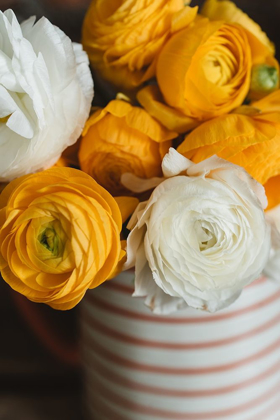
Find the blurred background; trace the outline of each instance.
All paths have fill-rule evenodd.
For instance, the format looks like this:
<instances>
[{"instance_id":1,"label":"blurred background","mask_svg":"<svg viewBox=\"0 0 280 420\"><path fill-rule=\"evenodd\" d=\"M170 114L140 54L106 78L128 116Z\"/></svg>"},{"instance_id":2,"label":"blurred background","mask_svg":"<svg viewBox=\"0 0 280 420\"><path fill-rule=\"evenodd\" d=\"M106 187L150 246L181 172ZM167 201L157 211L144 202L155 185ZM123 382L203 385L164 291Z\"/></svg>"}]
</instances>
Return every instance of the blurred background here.
<instances>
[{"instance_id":1,"label":"blurred background","mask_svg":"<svg viewBox=\"0 0 280 420\"><path fill-rule=\"evenodd\" d=\"M0 324L1 328L0 355L0 420L81 420L85 418L83 403L82 373L79 364L79 328L78 324L79 306L72 311L64 312L56 312L47 307L30 303L10 289L4 282L0 280ZM39 18L44 15L54 24L58 26L74 41L80 41L81 25L90 0L0 0L0 10L3 11L11 7L21 21L35 14ZM260 25L276 45L278 61L280 58L280 32L279 28L280 14L280 0L235 0L236 4ZM201 5L203 1L192 0L192 5Z\"/></svg>"}]
</instances>

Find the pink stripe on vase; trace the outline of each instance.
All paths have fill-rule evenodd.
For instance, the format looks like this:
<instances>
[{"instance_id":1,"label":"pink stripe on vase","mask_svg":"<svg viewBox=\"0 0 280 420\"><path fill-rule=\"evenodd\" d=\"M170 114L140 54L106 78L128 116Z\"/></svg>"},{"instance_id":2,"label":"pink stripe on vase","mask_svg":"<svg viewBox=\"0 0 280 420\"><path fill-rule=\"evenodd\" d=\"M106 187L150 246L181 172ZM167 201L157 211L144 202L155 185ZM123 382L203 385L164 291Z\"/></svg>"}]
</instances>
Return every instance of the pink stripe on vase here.
<instances>
[{"instance_id":1,"label":"pink stripe on vase","mask_svg":"<svg viewBox=\"0 0 280 420\"><path fill-rule=\"evenodd\" d=\"M231 344L246 338L247 339L264 331L266 331L271 327L280 324L280 312L278 315L268 322L252 330L248 333L243 333L239 335L220 340L216 340L208 342L184 343L180 343L161 342L149 340L144 340L124 333L120 333L112 328L110 328L95 319L92 319L86 316L85 320L93 329L109 337L119 341L137 346L141 346L145 347L165 349L172 350L187 350L191 349L195 350L216 347Z\"/></svg>"},{"instance_id":2,"label":"pink stripe on vase","mask_svg":"<svg viewBox=\"0 0 280 420\"><path fill-rule=\"evenodd\" d=\"M95 372L102 376L112 383L124 387L128 389L150 394L180 398L195 398L217 396L233 392L237 390L241 390L268 378L276 373L280 376L279 372L280 368L280 356L279 361L268 369L268 370L249 379L232 385L227 387L198 390L193 390L189 391L176 389L170 389L159 387L153 387L149 385L145 385L118 375L114 373L105 367L95 363Z\"/></svg>"},{"instance_id":3,"label":"pink stripe on vase","mask_svg":"<svg viewBox=\"0 0 280 420\"><path fill-rule=\"evenodd\" d=\"M183 376L190 375L202 375L214 373L224 372L235 369L241 366L252 363L266 356L270 356L272 352L279 351L280 347L280 339L263 350L250 356L235 362L234 363L217 365L201 368L188 369L180 368L173 368L137 363L126 358L117 355L103 347L93 340L86 338L83 344L100 357L117 365L122 366L125 368L158 374Z\"/></svg>"},{"instance_id":4,"label":"pink stripe on vase","mask_svg":"<svg viewBox=\"0 0 280 420\"><path fill-rule=\"evenodd\" d=\"M147 415L156 416L163 419L174 420L216 420L222 417L228 418L230 416L242 413L251 408L256 407L265 401L269 400L279 393L280 386L280 382L267 392L263 394L261 398L253 398L245 404L238 405L225 410L213 411L204 410L206 412L186 412L170 411L159 409L155 409L128 399L124 398L113 392L103 384L96 376L95 380L96 388L107 400L111 401L117 405L124 408L143 415ZM268 420L267 418L262 420Z\"/></svg>"},{"instance_id":5,"label":"pink stripe on vase","mask_svg":"<svg viewBox=\"0 0 280 420\"><path fill-rule=\"evenodd\" d=\"M174 324L215 322L243 315L244 314L255 311L279 300L280 304L280 291L270 296L255 304L239 310L228 313L219 314L211 315L205 318L174 318L157 315L149 315L121 308L111 303L105 301L94 295L90 295L88 298L92 303L94 305L114 314L126 316L127 318L155 323L159 323Z\"/></svg>"}]
</instances>

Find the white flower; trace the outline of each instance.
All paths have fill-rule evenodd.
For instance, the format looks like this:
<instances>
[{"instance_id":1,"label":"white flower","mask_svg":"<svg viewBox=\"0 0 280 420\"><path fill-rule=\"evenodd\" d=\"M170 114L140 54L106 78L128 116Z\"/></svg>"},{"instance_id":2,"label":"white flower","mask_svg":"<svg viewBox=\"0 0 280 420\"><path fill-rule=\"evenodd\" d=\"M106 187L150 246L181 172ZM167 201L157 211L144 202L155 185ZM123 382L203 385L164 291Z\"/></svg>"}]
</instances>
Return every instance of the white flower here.
<instances>
[{"instance_id":1,"label":"white flower","mask_svg":"<svg viewBox=\"0 0 280 420\"><path fill-rule=\"evenodd\" d=\"M16 177L52 166L58 159L63 150L75 142L81 133L89 112L93 95L93 82L89 69L87 56L79 44L73 44L69 38L58 28L50 23L46 18L41 18L36 24L34 16L20 25L11 9L4 13L0 12L0 182L7 182Z\"/></svg>"},{"instance_id":2,"label":"white flower","mask_svg":"<svg viewBox=\"0 0 280 420\"><path fill-rule=\"evenodd\" d=\"M269 259L266 265L264 270L264 274L268 277L273 280L280 281L280 204L272 209L266 212L266 217L268 222L271 226L271 249Z\"/></svg>"},{"instance_id":3,"label":"white flower","mask_svg":"<svg viewBox=\"0 0 280 420\"><path fill-rule=\"evenodd\" d=\"M135 211L128 226L132 230L128 237L127 246L127 261L125 269L135 266L135 296L147 296L146 303L156 313L167 313L186 306L207 310L212 312L227 306L237 299L243 288L258 277L266 264L270 248L270 230L265 220L264 212L267 202L263 187L242 168L214 156L198 164L194 164L171 148L163 161L162 168L165 179L152 179L150 187L145 180L145 189L158 184L148 201L141 203ZM123 178L123 184L133 190L134 183L140 192L140 182L134 176L127 174Z\"/></svg>"}]
</instances>

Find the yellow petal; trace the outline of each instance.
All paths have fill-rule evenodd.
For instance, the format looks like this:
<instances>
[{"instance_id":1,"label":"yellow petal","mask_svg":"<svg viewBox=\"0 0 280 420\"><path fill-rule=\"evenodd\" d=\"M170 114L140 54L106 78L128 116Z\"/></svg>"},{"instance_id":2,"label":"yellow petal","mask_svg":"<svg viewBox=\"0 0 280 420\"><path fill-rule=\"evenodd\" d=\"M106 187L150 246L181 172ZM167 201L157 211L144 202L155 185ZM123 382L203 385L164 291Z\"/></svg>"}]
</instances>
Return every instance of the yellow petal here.
<instances>
[{"instance_id":1,"label":"yellow petal","mask_svg":"<svg viewBox=\"0 0 280 420\"><path fill-rule=\"evenodd\" d=\"M207 17L211 20L222 20L226 22L238 23L249 31L257 38L266 46L270 49L271 53L274 54L275 50L274 46L268 38L266 34L262 31L260 26L255 22L232 2L227 0L206 0L200 12L203 15Z\"/></svg>"},{"instance_id":2,"label":"yellow petal","mask_svg":"<svg viewBox=\"0 0 280 420\"><path fill-rule=\"evenodd\" d=\"M94 68L102 78L111 82L116 86L129 90L134 88L155 75L155 63L159 52L169 37L173 27L178 29L190 24L195 15L196 11L186 6L190 1L176 0L153 0L132 2L129 0L125 0L120 3L109 0L104 0L100 2L92 1L85 17L83 27L82 42Z\"/></svg>"},{"instance_id":3,"label":"yellow petal","mask_svg":"<svg viewBox=\"0 0 280 420\"><path fill-rule=\"evenodd\" d=\"M265 190L268 201L268 206L266 209L266 211L271 209L276 206L280 204L280 175L279 175L269 179L264 185Z\"/></svg>"},{"instance_id":4,"label":"yellow petal","mask_svg":"<svg viewBox=\"0 0 280 420\"><path fill-rule=\"evenodd\" d=\"M144 178L148 178L161 175L161 167L162 155L171 145L171 140L177 136L176 132L167 129L142 108L133 106L125 101L119 100L112 100L104 109L99 111L89 118L80 147L79 156L80 163L82 170L92 176L97 182L108 190L113 196L128 195L129 193L120 182L122 174L128 172Z\"/></svg>"},{"instance_id":5,"label":"yellow petal","mask_svg":"<svg viewBox=\"0 0 280 420\"><path fill-rule=\"evenodd\" d=\"M137 198L131 197L115 197L115 199L120 209L122 215L122 219L123 223L127 220L129 216L133 213L139 203L139 201Z\"/></svg>"},{"instance_id":6,"label":"yellow petal","mask_svg":"<svg viewBox=\"0 0 280 420\"><path fill-rule=\"evenodd\" d=\"M250 105L264 112L274 112L272 111L280 112L280 91L279 89L274 92L266 96L260 100L254 102Z\"/></svg>"},{"instance_id":7,"label":"yellow petal","mask_svg":"<svg viewBox=\"0 0 280 420\"><path fill-rule=\"evenodd\" d=\"M193 129L199 125L199 121L193 118L187 116L183 114L179 111L164 104L162 96L157 86L150 85L144 88L138 92L137 97L138 101L145 109L148 113L159 121L166 127L170 130L178 133L185 133Z\"/></svg>"},{"instance_id":8,"label":"yellow petal","mask_svg":"<svg viewBox=\"0 0 280 420\"><path fill-rule=\"evenodd\" d=\"M200 162L209 157L215 154L222 158L245 168L250 174L254 178L262 184L266 183L270 178L280 174L280 112L273 111L269 113L269 102L256 105L267 105L266 111L256 113L251 115L241 114L230 114L213 119L202 124L188 135L178 149L181 154L195 162Z\"/></svg>"},{"instance_id":9,"label":"yellow petal","mask_svg":"<svg viewBox=\"0 0 280 420\"><path fill-rule=\"evenodd\" d=\"M127 241L123 240L121 242L121 249L119 257L119 261L117 265L113 271L110 274L108 280L112 279L121 273L123 266L126 260L126 242Z\"/></svg>"},{"instance_id":10,"label":"yellow petal","mask_svg":"<svg viewBox=\"0 0 280 420\"><path fill-rule=\"evenodd\" d=\"M205 122L186 136L184 142L177 148L178 152L191 159L198 162L216 153L222 149L232 147L232 153L236 155L239 147L242 151L247 146L255 142L265 141L268 137L272 139L275 134L275 127L268 125L260 128L264 129L268 128L269 132L265 133L257 129L255 121L245 115L230 114Z\"/></svg>"},{"instance_id":11,"label":"yellow petal","mask_svg":"<svg viewBox=\"0 0 280 420\"><path fill-rule=\"evenodd\" d=\"M25 175L24 177L18 178L12 181L4 187L0 195L0 209L1 209L6 206L8 200L11 194L16 188L23 180L23 179L27 179L30 175Z\"/></svg>"},{"instance_id":12,"label":"yellow petal","mask_svg":"<svg viewBox=\"0 0 280 420\"><path fill-rule=\"evenodd\" d=\"M171 32L172 34L190 25L195 19L197 15L198 11L198 6L194 7L190 7L186 6L183 10L179 11L173 15L172 20L171 28Z\"/></svg>"}]
</instances>

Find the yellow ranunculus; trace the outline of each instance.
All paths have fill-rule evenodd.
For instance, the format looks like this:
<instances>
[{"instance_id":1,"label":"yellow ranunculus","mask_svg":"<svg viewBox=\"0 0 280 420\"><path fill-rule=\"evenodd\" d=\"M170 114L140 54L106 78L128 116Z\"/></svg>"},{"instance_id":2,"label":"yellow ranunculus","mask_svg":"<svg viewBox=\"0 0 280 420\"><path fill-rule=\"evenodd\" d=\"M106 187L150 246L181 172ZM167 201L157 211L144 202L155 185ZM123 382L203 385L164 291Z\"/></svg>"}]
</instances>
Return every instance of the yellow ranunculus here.
<instances>
[{"instance_id":1,"label":"yellow ranunculus","mask_svg":"<svg viewBox=\"0 0 280 420\"><path fill-rule=\"evenodd\" d=\"M259 39L265 46L269 48L273 55L275 51L274 46L267 36L262 30L260 26L255 22L246 14L235 5L232 1L226 0L206 0L200 12L203 15L207 17L211 20L220 20L231 23L236 23L242 26L252 33L255 37Z\"/></svg>"},{"instance_id":2,"label":"yellow ranunculus","mask_svg":"<svg viewBox=\"0 0 280 420\"><path fill-rule=\"evenodd\" d=\"M196 16L197 8L191 8L185 5L187 2L183 0L132 0L93 0L84 20L82 43L89 56L92 66L101 73L101 77L110 81L117 86L124 88L131 88L139 85L155 75L155 60L159 51L172 33L190 24Z\"/></svg>"},{"instance_id":3,"label":"yellow ranunculus","mask_svg":"<svg viewBox=\"0 0 280 420\"><path fill-rule=\"evenodd\" d=\"M3 278L12 288L33 301L45 303L54 308L63 310L72 308L81 300L87 289L96 287L112 275L124 253L121 249L120 236L122 225L121 212L116 202L111 195L86 174L76 169L57 167L31 175L24 176L13 181L4 189L0 196L0 268Z\"/></svg>"},{"instance_id":4,"label":"yellow ranunculus","mask_svg":"<svg viewBox=\"0 0 280 420\"><path fill-rule=\"evenodd\" d=\"M243 167L258 181L262 184L270 184L267 190L268 199L270 207L280 202L280 195L278 192L274 198L273 194L280 170L280 90L277 91L267 96L261 100L253 103L251 107L242 106L233 113L215 118L202 124L186 136L182 144L178 147L178 151L186 157L195 162L199 162L213 155L216 155L233 163Z\"/></svg>"},{"instance_id":5,"label":"yellow ranunculus","mask_svg":"<svg viewBox=\"0 0 280 420\"><path fill-rule=\"evenodd\" d=\"M161 51L157 63L157 79L159 87L167 104L177 109L183 114L200 120L206 120L229 112L242 104L249 91L251 70L253 65L263 63L270 64L277 63L265 46L249 32L239 25L226 23L219 21L210 21L206 18L199 17L195 24L174 34Z\"/></svg>"},{"instance_id":6,"label":"yellow ranunculus","mask_svg":"<svg viewBox=\"0 0 280 420\"><path fill-rule=\"evenodd\" d=\"M140 177L149 178L162 175L161 166L162 159L171 145L171 139L175 138L177 134L166 129L149 115L146 111L138 107L134 107L128 103L121 100L113 100L106 107L95 112L89 119L85 127L79 155L80 163L82 170L92 176L98 183L104 187L114 195L119 195L127 192L120 182L121 175L127 172L132 173Z\"/></svg>"},{"instance_id":7,"label":"yellow ranunculus","mask_svg":"<svg viewBox=\"0 0 280 420\"><path fill-rule=\"evenodd\" d=\"M279 72L278 63L272 58L275 52L275 49L273 44L262 30L260 26L241 10L231 1L227 0L206 0L200 13L211 20L221 20L230 23L237 23L243 27L252 34L259 41L260 41L270 54L267 55L267 60L263 60L262 54L260 54L260 60L257 59L255 64L252 68L251 82L249 96L250 100L257 100L277 89L279 85Z\"/></svg>"}]
</instances>

